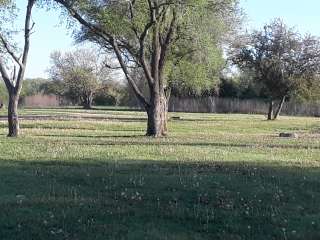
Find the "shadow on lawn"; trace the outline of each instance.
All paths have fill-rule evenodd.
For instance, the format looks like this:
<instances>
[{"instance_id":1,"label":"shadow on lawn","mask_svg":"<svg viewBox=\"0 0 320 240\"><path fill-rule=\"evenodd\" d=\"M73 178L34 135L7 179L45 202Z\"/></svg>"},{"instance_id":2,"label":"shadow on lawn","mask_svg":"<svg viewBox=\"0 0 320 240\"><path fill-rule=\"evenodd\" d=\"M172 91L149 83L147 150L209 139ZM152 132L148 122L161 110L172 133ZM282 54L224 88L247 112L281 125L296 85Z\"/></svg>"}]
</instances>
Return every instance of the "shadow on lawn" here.
<instances>
[{"instance_id":1,"label":"shadow on lawn","mask_svg":"<svg viewBox=\"0 0 320 240\"><path fill-rule=\"evenodd\" d=\"M84 108L79 106L79 107L66 108L60 107L56 107L44 108L34 109L33 107L27 108L29 107L23 108L27 110L38 111L46 111L55 110L66 111L79 110L80 114L81 112L100 111L120 111L118 112L127 111L134 111L139 112L143 111L137 108L123 107L116 108L116 107L109 106L111 107L103 107L95 106L91 109L84 109Z\"/></svg>"},{"instance_id":2,"label":"shadow on lawn","mask_svg":"<svg viewBox=\"0 0 320 240\"><path fill-rule=\"evenodd\" d=\"M0 202L2 209L0 213L0 239L158 239L320 239L320 201L320 168L277 167L261 163L254 165L247 163L231 162L227 163L217 162L203 163L197 162L151 161L104 161L92 159L75 159L67 161L49 161L45 160L30 162L1 160L0 175Z\"/></svg>"},{"instance_id":3,"label":"shadow on lawn","mask_svg":"<svg viewBox=\"0 0 320 240\"><path fill-rule=\"evenodd\" d=\"M176 142L170 141L166 142L162 141L157 141L157 139L153 139L148 137L140 130L133 130L131 132L141 132L141 134L123 135L89 135L75 134L71 135L65 134L33 134L33 136L44 137L56 137L70 139L79 138L88 139L92 139L101 140L98 142L90 142L91 145L109 146L124 145L128 145L126 144L141 146L141 145L152 146L176 146L213 147L227 147L250 148L269 148L292 149L305 149L316 150L320 149L320 146L315 145L295 143L293 144L271 144L267 143L263 144L259 143L244 143L237 143L207 142ZM130 139L130 141L114 141L114 139ZM76 142L77 146L82 144L86 145L88 143L85 141L83 142ZM124 132L130 132L131 130L126 130ZM140 141L144 139L146 141Z\"/></svg>"},{"instance_id":4,"label":"shadow on lawn","mask_svg":"<svg viewBox=\"0 0 320 240\"><path fill-rule=\"evenodd\" d=\"M147 118L140 117L142 118L133 117L135 118L127 117L120 117L100 116L84 116L64 115L22 115L19 118L21 121L26 120L28 120L42 121L53 120L65 121L70 120L89 120L104 121L102 120L111 121L115 121L115 120L123 122L145 122ZM8 117L4 117L0 116L0 120L4 120Z\"/></svg>"}]
</instances>

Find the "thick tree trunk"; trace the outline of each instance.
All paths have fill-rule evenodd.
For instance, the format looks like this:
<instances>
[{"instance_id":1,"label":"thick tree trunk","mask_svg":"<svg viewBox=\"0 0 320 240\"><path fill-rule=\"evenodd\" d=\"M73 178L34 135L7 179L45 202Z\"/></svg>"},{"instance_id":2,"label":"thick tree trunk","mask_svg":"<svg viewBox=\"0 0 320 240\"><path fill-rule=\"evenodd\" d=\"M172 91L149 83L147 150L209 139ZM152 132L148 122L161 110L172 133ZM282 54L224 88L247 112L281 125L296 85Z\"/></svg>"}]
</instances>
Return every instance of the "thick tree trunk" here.
<instances>
[{"instance_id":1,"label":"thick tree trunk","mask_svg":"<svg viewBox=\"0 0 320 240\"><path fill-rule=\"evenodd\" d=\"M146 135L148 136L159 137L166 136L167 134L167 127L168 111L168 107L167 100L164 94L160 96L157 94L151 96L151 104L148 108L147 111L148 118L147 127L147 131Z\"/></svg>"},{"instance_id":2,"label":"thick tree trunk","mask_svg":"<svg viewBox=\"0 0 320 240\"><path fill-rule=\"evenodd\" d=\"M268 115L268 120L273 120L273 110L274 104L273 100L270 100L269 104Z\"/></svg>"},{"instance_id":3,"label":"thick tree trunk","mask_svg":"<svg viewBox=\"0 0 320 240\"><path fill-rule=\"evenodd\" d=\"M8 137L18 137L19 135L19 127L18 108L18 102L19 98L18 95L13 94L9 94L8 113L8 131L9 129Z\"/></svg>"},{"instance_id":4,"label":"thick tree trunk","mask_svg":"<svg viewBox=\"0 0 320 240\"><path fill-rule=\"evenodd\" d=\"M279 103L279 104L274 116L274 120L276 120L279 116L285 102L286 97L284 96Z\"/></svg>"}]
</instances>

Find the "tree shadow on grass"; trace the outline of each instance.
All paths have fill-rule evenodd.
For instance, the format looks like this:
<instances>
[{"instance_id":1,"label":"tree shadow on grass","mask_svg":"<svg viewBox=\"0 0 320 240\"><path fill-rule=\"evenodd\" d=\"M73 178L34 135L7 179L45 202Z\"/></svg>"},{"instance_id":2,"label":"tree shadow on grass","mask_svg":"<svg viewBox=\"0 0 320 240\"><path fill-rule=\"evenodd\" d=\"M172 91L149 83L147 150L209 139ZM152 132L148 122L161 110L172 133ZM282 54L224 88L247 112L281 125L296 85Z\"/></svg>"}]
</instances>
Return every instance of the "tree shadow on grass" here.
<instances>
[{"instance_id":1,"label":"tree shadow on grass","mask_svg":"<svg viewBox=\"0 0 320 240\"><path fill-rule=\"evenodd\" d=\"M31 107L29 108L25 108L23 109L35 111L40 111L59 110L66 110L64 111L71 110L83 110L79 112L92 111L131 111L143 111L138 108L123 107L119 107L119 108L111 106L109 108L108 106L104 107L94 106L90 109L84 109L84 108L80 106L78 107L70 107L72 108L64 107L58 107L42 108L38 108L36 109Z\"/></svg>"},{"instance_id":2,"label":"tree shadow on grass","mask_svg":"<svg viewBox=\"0 0 320 240\"><path fill-rule=\"evenodd\" d=\"M31 162L1 160L0 171L0 202L2 209L0 213L0 239L155 239L320 239L320 207L318 203L320 192L320 168L279 167L264 163L257 164L233 162L209 162L155 161L138 160L104 161L100 159L68 159L68 161L52 161L45 159Z\"/></svg>"},{"instance_id":3,"label":"tree shadow on grass","mask_svg":"<svg viewBox=\"0 0 320 240\"><path fill-rule=\"evenodd\" d=\"M134 138L145 138L146 136L145 134L137 135L139 134L127 135L86 135L76 134L70 135L64 134L66 135L56 134L33 134L33 136L44 137L50 137L69 138L78 138L89 139L93 139L112 138L120 138L118 139L125 138L129 138L127 139ZM127 131L125 132L129 132L131 131ZM115 142L114 144L116 144ZM108 145L107 143L106 145Z\"/></svg>"},{"instance_id":4,"label":"tree shadow on grass","mask_svg":"<svg viewBox=\"0 0 320 240\"><path fill-rule=\"evenodd\" d=\"M91 109L101 111L115 111L124 112L122 111L129 112L146 112L142 109L138 108L122 107L121 108L109 107L94 107Z\"/></svg>"},{"instance_id":5,"label":"tree shadow on grass","mask_svg":"<svg viewBox=\"0 0 320 240\"><path fill-rule=\"evenodd\" d=\"M136 134L116 135L112 134L108 135L89 135L75 134L71 135L65 134L33 134L33 136L44 137L56 137L68 139L80 138L85 139L95 139L100 141L98 142L90 142L90 144L104 146L127 145L127 144L140 146L142 145L151 146L149 145L160 146L180 146L203 147L226 147L249 148L261 148L263 144L259 143L237 143L225 142L227 143L219 142L208 141L202 142L193 142L192 140L189 142L161 141L157 141L160 139L147 137L142 130L133 130L133 132L141 132L141 134ZM295 149L305 149L316 150L320 149L320 146L316 145L304 144L299 143L289 144L283 144L279 143L277 144L273 144L265 143L262 148L266 148ZM128 139L131 141L114 141L114 139ZM86 144L86 140L82 142L76 142L77 145ZM125 132L129 132L132 130L125 130ZM141 139L145 140L147 141L141 141Z\"/></svg>"},{"instance_id":6,"label":"tree shadow on grass","mask_svg":"<svg viewBox=\"0 0 320 240\"><path fill-rule=\"evenodd\" d=\"M64 115L29 115L31 116L26 115L22 115L22 116L18 118L23 121L24 120L35 120L39 121L56 120L60 121L75 120L89 120L104 121L102 120L109 121L115 121L115 120L123 122L145 122L147 118L141 117L142 118L132 117L120 117L100 116L84 116ZM0 120L4 120L6 119L0 116Z\"/></svg>"}]
</instances>

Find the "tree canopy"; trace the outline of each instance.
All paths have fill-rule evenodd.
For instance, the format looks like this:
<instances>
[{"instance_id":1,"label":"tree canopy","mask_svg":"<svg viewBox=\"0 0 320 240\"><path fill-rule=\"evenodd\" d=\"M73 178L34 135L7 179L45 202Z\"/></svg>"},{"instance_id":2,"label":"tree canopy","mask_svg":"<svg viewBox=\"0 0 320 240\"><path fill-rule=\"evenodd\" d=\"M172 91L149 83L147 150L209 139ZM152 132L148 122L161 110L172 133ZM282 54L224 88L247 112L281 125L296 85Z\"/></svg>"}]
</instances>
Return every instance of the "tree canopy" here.
<instances>
[{"instance_id":1,"label":"tree canopy","mask_svg":"<svg viewBox=\"0 0 320 240\"><path fill-rule=\"evenodd\" d=\"M290 97L302 89L310 89L318 83L318 78L320 71L320 43L319 39L313 36L307 35L303 37L296 31L292 28L288 28L281 19L274 19L271 23L264 26L263 30L257 30L245 37L246 41L237 46L234 50L232 58L233 62L238 65L240 69L253 72L255 81L261 85L263 90L270 100L269 119L277 117L285 98ZM274 116L271 116L272 106L274 100L281 100L278 110Z\"/></svg>"},{"instance_id":2,"label":"tree canopy","mask_svg":"<svg viewBox=\"0 0 320 240\"><path fill-rule=\"evenodd\" d=\"M51 54L51 59L52 65L49 71L52 79L56 82L53 86L51 83L51 91L59 95L64 96L72 100L76 103L79 103L86 108L91 108L92 103L94 96L101 86L102 81L107 80L109 73L108 69L104 66L95 51L86 49L80 49L62 54L61 52L57 51Z\"/></svg>"}]
</instances>

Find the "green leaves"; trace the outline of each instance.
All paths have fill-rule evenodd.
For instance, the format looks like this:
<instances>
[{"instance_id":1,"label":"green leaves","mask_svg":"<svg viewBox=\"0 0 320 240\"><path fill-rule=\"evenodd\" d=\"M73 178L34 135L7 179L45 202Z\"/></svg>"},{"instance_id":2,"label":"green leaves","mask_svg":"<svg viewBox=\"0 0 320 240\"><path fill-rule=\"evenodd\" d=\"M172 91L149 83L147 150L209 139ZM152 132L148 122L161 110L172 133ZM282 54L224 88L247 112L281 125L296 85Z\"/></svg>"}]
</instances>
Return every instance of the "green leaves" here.
<instances>
[{"instance_id":1,"label":"green leaves","mask_svg":"<svg viewBox=\"0 0 320 240\"><path fill-rule=\"evenodd\" d=\"M213 90L217 85L219 81L220 73L224 65L224 61L222 55L222 51L218 48L214 46L209 47L205 45L201 51L200 49L189 56L187 55L182 59L175 65L170 65L170 61L168 64L169 72L168 78L169 84L174 90L174 91L180 95L199 95L206 91Z\"/></svg>"},{"instance_id":2,"label":"green leaves","mask_svg":"<svg viewBox=\"0 0 320 240\"><path fill-rule=\"evenodd\" d=\"M54 81L54 84L49 84L47 91L56 91L57 95L62 95L76 102L83 99L90 98L95 94L100 87L101 80L105 78L105 73L100 60L96 57L95 52L88 50L84 49L80 49L73 52L68 52L64 54L58 52L54 52L51 57L53 65L50 70L50 74Z\"/></svg>"},{"instance_id":3,"label":"green leaves","mask_svg":"<svg viewBox=\"0 0 320 240\"><path fill-rule=\"evenodd\" d=\"M214 87L219 77L221 70L224 65L222 50L222 44L233 26L236 18L238 7L236 0L197 0L175 1L162 0L108 1L98 1L80 0L73 2L71 6L64 3L68 0L56 0L72 12L74 9L86 22L78 34L80 40L88 40L98 44L109 53L117 55L119 62L123 62L122 67L125 73L133 65L141 67L146 83L152 88L154 79L158 80L160 86L169 87L173 85L197 94ZM129 79L130 85L138 85ZM135 94L140 95L137 89ZM113 45L115 40L117 46Z\"/></svg>"},{"instance_id":4,"label":"green leaves","mask_svg":"<svg viewBox=\"0 0 320 240\"><path fill-rule=\"evenodd\" d=\"M309 36L303 38L298 32L293 29L286 26L281 19L274 19L271 23L264 26L263 30L255 31L247 36L248 41L241 47L236 49L237 53L233 57L233 61L243 70L249 70L255 72L255 81L262 85L270 98L277 99L281 98L285 96L290 97L296 94L300 88L308 88L312 89L314 85L308 83L317 79L317 76L320 72L320 43L318 39Z\"/></svg>"}]
</instances>

